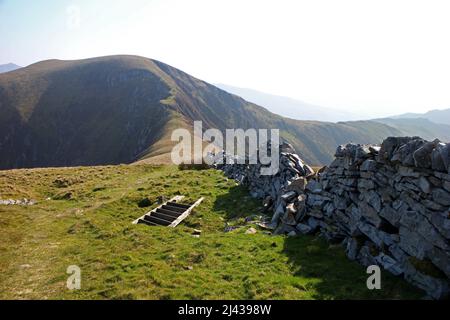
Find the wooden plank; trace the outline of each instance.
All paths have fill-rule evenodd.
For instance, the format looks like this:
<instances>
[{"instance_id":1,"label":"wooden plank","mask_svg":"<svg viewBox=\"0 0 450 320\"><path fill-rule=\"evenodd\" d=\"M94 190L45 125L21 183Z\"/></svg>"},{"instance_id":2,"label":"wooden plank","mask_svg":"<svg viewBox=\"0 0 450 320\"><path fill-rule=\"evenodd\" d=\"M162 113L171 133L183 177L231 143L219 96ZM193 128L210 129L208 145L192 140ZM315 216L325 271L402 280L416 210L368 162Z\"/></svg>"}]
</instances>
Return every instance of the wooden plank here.
<instances>
[{"instance_id":1,"label":"wooden plank","mask_svg":"<svg viewBox=\"0 0 450 320\"><path fill-rule=\"evenodd\" d=\"M133 221L132 224L138 224L141 219L144 219L145 216L149 215L158 209L162 208L165 205L169 202L175 203L182 200L185 197L183 196L176 196L174 197L168 201L162 204L158 207L154 209L149 212L148 212L139 218Z\"/></svg>"},{"instance_id":2,"label":"wooden plank","mask_svg":"<svg viewBox=\"0 0 450 320\"><path fill-rule=\"evenodd\" d=\"M201 203L204 199L203 197L198 200L192 205L182 214L174 221L168 226L173 228L175 227L180 223L191 213L193 209Z\"/></svg>"},{"instance_id":3,"label":"wooden plank","mask_svg":"<svg viewBox=\"0 0 450 320\"><path fill-rule=\"evenodd\" d=\"M138 223L139 224L145 224L151 226L157 226L159 225L153 222L149 221L148 221L144 219L140 219Z\"/></svg>"},{"instance_id":4,"label":"wooden plank","mask_svg":"<svg viewBox=\"0 0 450 320\"><path fill-rule=\"evenodd\" d=\"M165 210L175 211L173 212L178 212L179 214L184 213L184 211L188 208L182 208L169 205L165 205L161 208Z\"/></svg>"},{"instance_id":5,"label":"wooden plank","mask_svg":"<svg viewBox=\"0 0 450 320\"><path fill-rule=\"evenodd\" d=\"M143 220L152 222L158 225L163 226L169 226L171 223L171 221L168 221L164 219L162 219L152 214L150 215L146 215Z\"/></svg>"},{"instance_id":6,"label":"wooden plank","mask_svg":"<svg viewBox=\"0 0 450 320\"><path fill-rule=\"evenodd\" d=\"M181 204L177 203L174 203L169 201L167 204L167 205L172 206L173 206L183 209L189 209L190 207L190 205Z\"/></svg>"},{"instance_id":7,"label":"wooden plank","mask_svg":"<svg viewBox=\"0 0 450 320\"><path fill-rule=\"evenodd\" d=\"M185 210L182 212L176 212L161 208L159 208L152 212L152 214L159 213L165 214L173 217L173 219L175 219L179 217Z\"/></svg>"},{"instance_id":8,"label":"wooden plank","mask_svg":"<svg viewBox=\"0 0 450 320\"><path fill-rule=\"evenodd\" d=\"M171 216L160 212L153 212L150 216L156 217L167 221L171 223L172 222L178 217Z\"/></svg>"}]
</instances>

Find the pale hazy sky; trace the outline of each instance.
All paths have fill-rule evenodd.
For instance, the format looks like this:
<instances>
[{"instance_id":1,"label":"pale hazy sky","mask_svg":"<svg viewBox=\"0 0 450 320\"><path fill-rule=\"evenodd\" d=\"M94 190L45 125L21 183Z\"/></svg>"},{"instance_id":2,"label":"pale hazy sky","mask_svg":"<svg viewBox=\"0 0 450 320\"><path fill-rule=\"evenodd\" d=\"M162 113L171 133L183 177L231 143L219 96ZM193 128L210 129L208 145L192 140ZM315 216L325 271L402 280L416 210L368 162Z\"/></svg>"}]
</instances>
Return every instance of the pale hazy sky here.
<instances>
[{"instance_id":1,"label":"pale hazy sky","mask_svg":"<svg viewBox=\"0 0 450 320\"><path fill-rule=\"evenodd\" d=\"M373 116L413 112L422 112L435 108L450 108L450 1L424 0L353 0L311 0L307 1L259 0L125 0L121 1L101 0L43 0L39 1L19 0L0 0L0 64L11 62L23 65L50 58L75 59L114 54L135 54L160 60L211 83L224 83L297 98L310 103L350 110Z\"/></svg>"}]
</instances>

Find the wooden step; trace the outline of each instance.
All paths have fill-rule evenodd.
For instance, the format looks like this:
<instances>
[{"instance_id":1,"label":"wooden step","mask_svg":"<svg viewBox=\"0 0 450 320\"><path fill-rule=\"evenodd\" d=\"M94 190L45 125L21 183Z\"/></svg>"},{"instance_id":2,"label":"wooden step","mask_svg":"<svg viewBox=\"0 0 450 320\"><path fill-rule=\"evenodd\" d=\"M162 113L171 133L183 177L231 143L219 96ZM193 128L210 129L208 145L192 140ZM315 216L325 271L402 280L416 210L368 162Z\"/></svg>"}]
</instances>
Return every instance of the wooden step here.
<instances>
[{"instance_id":1,"label":"wooden step","mask_svg":"<svg viewBox=\"0 0 450 320\"><path fill-rule=\"evenodd\" d=\"M203 196L202 198L198 199L194 204L190 205L188 209L183 213L175 220L174 220L170 226L171 227L175 227L180 223L188 216L190 215L190 214L193 210L196 207L204 200Z\"/></svg>"},{"instance_id":2,"label":"wooden step","mask_svg":"<svg viewBox=\"0 0 450 320\"><path fill-rule=\"evenodd\" d=\"M153 222L149 221L148 221L144 219L139 219L138 224L145 224L151 226L157 226L159 225Z\"/></svg>"},{"instance_id":3,"label":"wooden step","mask_svg":"<svg viewBox=\"0 0 450 320\"><path fill-rule=\"evenodd\" d=\"M193 210L197 206L202 202L204 198L201 198L191 205L178 203L185 197L183 196L177 196L162 204L158 207L147 213L140 218L136 219L132 224L145 224L151 226L164 226L175 227L185 219Z\"/></svg>"},{"instance_id":4,"label":"wooden step","mask_svg":"<svg viewBox=\"0 0 450 320\"><path fill-rule=\"evenodd\" d=\"M169 221L171 224L177 217L172 216L159 212L154 212L150 215L167 221Z\"/></svg>"},{"instance_id":5,"label":"wooden step","mask_svg":"<svg viewBox=\"0 0 450 320\"><path fill-rule=\"evenodd\" d=\"M185 209L189 209L190 207L190 205L177 203L175 202L168 202L167 205L176 207Z\"/></svg>"},{"instance_id":6,"label":"wooden step","mask_svg":"<svg viewBox=\"0 0 450 320\"><path fill-rule=\"evenodd\" d=\"M146 215L144 218L144 220L154 223L158 225L167 226L171 224L171 221L169 221L156 217L152 215Z\"/></svg>"},{"instance_id":7,"label":"wooden step","mask_svg":"<svg viewBox=\"0 0 450 320\"><path fill-rule=\"evenodd\" d=\"M175 218L178 218L182 213L169 210L161 208L159 208L154 211L156 212L162 213L168 215L169 215Z\"/></svg>"},{"instance_id":8,"label":"wooden step","mask_svg":"<svg viewBox=\"0 0 450 320\"><path fill-rule=\"evenodd\" d=\"M186 210L185 208L177 207L169 205L164 205L163 204L162 209L164 209L177 212L182 213Z\"/></svg>"}]
</instances>

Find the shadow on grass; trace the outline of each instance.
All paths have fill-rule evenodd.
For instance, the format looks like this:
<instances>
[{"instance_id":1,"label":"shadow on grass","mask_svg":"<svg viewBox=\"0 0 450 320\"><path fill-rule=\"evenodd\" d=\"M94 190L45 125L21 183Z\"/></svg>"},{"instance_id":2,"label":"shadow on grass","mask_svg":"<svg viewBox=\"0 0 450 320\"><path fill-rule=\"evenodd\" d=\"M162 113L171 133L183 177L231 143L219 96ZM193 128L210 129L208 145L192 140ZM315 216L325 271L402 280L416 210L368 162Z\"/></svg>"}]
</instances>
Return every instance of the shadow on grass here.
<instances>
[{"instance_id":1,"label":"shadow on grass","mask_svg":"<svg viewBox=\"0 0 450 320\"><path fill-rule=\"evenodd\" d=\"M215 203L214 201L213 210L224 213L224 218L231 219L245 217L255 214L261 214L261 210L262 208L260 200L252 198L249 194L248 188L240 185L232 187L227 193L217 196Z\"/></svg>"},{"instance_id":2,"label":"shadow on grass","mask_svg":"<svg viewBox=\"0 0 450 320\"><path fill-rule=\"evenodd\" d=\"M343 246L337 245L331 245L323 239L315 236L302 236L295 237L283 237L283 246L282 253L288 257L288 262L293 276L298 278L304 285L304 289L313 293L311 298L318 299L416 299L422 297L423 293L410 285L400 277L395 277L386 272L382 272L382 290L368 290L366 283L369 276L364 267L346 257ZM245 217L254 214L261 214L261 201L250 197L247 188L241 186L231 187L228 193L218 196L214 204L214 210L224 213L225 218L229 219Z\"/></svg>"},{"instance_id":3,"label":"shadow on grass","mask_svg":"<svg viewBox=\"0 0 450 320\"><path fill-rule=\"evenodd\" d=\"M424 295L418 290L407 283L402 278L394 276L386 272L382 271L381 282L381 290L369 290L366 285L367 279L370 275L366 273L366 268L354 261L350 261L346 256L343 247L339 245L331 245L322 238L310 236L301 236L297 237L289 237L285 238L283 252L289 257L289 261L292 265L294 275L311 280L315 294L313 296L314 299L417 299Z\"/></svg>"}]
</instances>

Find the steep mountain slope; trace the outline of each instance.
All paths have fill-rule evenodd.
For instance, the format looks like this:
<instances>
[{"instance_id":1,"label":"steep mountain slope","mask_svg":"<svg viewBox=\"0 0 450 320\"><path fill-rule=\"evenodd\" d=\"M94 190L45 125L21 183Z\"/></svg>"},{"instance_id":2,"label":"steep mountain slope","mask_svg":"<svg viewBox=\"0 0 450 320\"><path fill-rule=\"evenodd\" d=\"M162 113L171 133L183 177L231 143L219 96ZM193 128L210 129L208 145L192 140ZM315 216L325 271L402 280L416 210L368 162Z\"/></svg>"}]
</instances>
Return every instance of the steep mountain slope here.
<instances>
[{"instance_id":1,"label":"steep mountain slope","mask_svg":"<svg viewBox=\"0 0 450 320\"><path fill-rule=\"evenodd\" d=\"M450 141L450 125L443 124L439 123L435 123L427 119L423 118L385 118L373 120L375 121L383 123L395 128L401 131L405 135L413 136L416 135L428 140L433 140L437 138L441 140L446 142Z\"/></svg>"},{"instance_id":2,"label":"steep mountain slope","mask_svg":"<svg viewBox=\"0 0 450 320\"><path fill-rule=\"evenodd\" d=\"M169 112L160 101L170 95L170 88L157 74L157 68L152 61L137 59L106 58L80 61L45 61L11 73L0 75L0 108L2 116L0 126L0 147L1 153L0 168L23 167L59 166L131 162L146 148L159 140L163 128L171 117Z\"/></svg>"},{"instance_id":3,"label":"steep mountain slope","mask_svg":"<svg viewBox=\"0 0 450 320\"><path fill-rule=\"evenodd\" d=\"M444 109L440 110L432 110L422 114L418 113L408 113L396 116L389 118L398 119L414 119L421 118L426 119L432 122L441 124L445 124L450 126L450 109Z\"/></svg>"},{"instance_id":4,"label":"steep mountain slope","mask_svg":"<svg viewBox=\"0 0 450 320\"><path fill-rule=\"evenodd\" d=\"M333 122L355 120L359 120L361 117L345 111L332 109L306 103L292 98L269 94L251 89L237 87L224 84L216 84L216 86L226 91L239 96L246 100L266 108L270 111L285 117L300 120L312 120Z\"/></svg>"},{"instance_id":5,"label":"steep mountain slope","mask_svg":"<svg viewBox=\"0 0 450 320\"><path fill-rule=\"evenodd\" d=\"M4 73L16 70L20 68L22 68L21 67L17 65L12 63L10 63L6 64L0 65L0 73Z\"/></svg>"},{"instance_id":6,"label":"steep mountain slope","mask_svg":"<svg viewBox=\"0 0 450 320\"><path fill-rule=\"evenodd\" d=\"M113 56L75 61L65 61L51 60L38 63L0 76L0 168L63 166L128 163L143 159L166 156L173 144L170 140L172 130L179 127L192 128L193 120L202 120L205 128L279 128L284 139L291 142L305 160L313 164L329 163L337 145L348 142L377 143L387 136L402 134L399 130L377 122L329 123L286 119L180 71L161 62L134 56Z\"/></svg>"}]
</instances>

